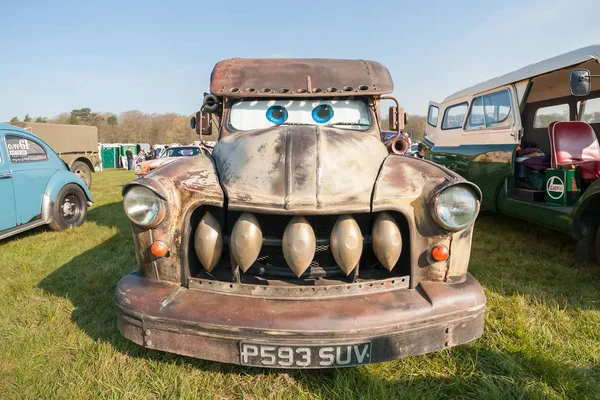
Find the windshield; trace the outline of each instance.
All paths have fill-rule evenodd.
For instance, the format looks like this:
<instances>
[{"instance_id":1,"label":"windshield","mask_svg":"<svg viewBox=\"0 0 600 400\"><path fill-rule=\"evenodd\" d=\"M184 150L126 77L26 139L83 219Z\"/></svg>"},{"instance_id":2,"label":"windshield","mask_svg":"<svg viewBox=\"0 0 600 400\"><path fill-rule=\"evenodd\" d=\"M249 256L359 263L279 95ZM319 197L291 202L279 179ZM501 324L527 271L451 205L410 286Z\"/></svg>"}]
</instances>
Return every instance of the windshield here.
<instances>
[{"instance_id":1,"label":"windshield","mask_svg":"<svg viewBox=\"0 0 600 400\"><path fill-rule=\"evenodd\" d=\"M175 148L170 148L166 149L161 158L171 157L192 156L193 156L201 154L201 149L197 147L179 147Z\"/></svg>"},{"instance_id":2,"label":"windshield","mask_svg":"<svg viewBox=\"0 0 600 400\"><path fill-rule=\"evenodd\" d=\"M371 126L371 116L367 104L358 100L256 100L240 101L232 105L229 118L229 125L236 130L245 130L262 129L280 125L300 125L333 126L343 129L366 130Z\"/></svg>"}]
</instances>

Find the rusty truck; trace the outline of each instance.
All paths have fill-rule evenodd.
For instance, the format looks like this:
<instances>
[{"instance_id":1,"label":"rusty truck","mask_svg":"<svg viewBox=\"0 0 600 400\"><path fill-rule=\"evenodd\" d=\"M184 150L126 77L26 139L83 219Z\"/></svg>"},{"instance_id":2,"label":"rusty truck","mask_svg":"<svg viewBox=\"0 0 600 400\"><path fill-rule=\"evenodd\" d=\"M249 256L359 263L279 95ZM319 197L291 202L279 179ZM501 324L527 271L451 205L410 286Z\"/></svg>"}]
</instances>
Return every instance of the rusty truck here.
<instances>
[{"instance_id":1,"label":"rusty truck","mask_svg":"<svg viewBox=\"0 0 600 400\"><path fill-rule=\"evenodd\" d=\"M233 59L217 62L211 76L210 88L191 124L203 140L216 140L212 154L183 157L123 186L124 209L131 222L138 269L121 279L114 293L118 327L125 337L147 348L233 364L278 368L327 368L367 364L440 350L474 340L482 334L486 300L481 285L468 272L473 226L482 196L479 188L448 169L421 159L394 154L381 142L381 100L396 102L389 109L390 128L400 133L401 120L398 103L391 95L393 83L388 69L375 61L326 59Z\"/></svg>"}]
</instances>

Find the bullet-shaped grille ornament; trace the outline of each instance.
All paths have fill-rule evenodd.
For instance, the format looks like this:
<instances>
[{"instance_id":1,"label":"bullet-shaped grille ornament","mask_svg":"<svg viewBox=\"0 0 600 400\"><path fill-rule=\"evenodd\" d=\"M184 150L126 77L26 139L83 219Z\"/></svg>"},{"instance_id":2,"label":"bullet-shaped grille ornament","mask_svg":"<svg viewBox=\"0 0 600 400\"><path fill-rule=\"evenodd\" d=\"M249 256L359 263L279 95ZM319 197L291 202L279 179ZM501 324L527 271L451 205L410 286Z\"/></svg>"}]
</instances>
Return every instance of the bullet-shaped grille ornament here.
<instances>
[{"instance_id":1,"label":"bullet-shaped grille ornament","mask_svg":"<svg viewBox=\"0 0 600 400\"><path fill-rule=\"evenodd\" d=\"M217 220L210 212L206 212L200 221L195 232L194 245L197 257L205 269L209 272L211 272L218 262L221 256L223 247L223 238L221 228Z\"/></svg>"},{"instance_id":2,"label":"bullet-shaped grille ornament","mask_svg":"<svg viewBox=\"0 0 600 400\"><path fill-rule=\"evenodd\" d=\"M363 239L361 231L356 221L350 215L341 215L337 220L331 233L330 242L330 248L336 262L347 276L358 264L362 253L363 243Z\"/></svg>"},{"instance_id":3,"label":"bullet-shaped grille ornament","mask_svg":"<svg viewBox=\"0 0 600 400\"><path fill-rule=\"evenodd\" d=\"M261 229L258 221L254 215L250 213L244 212L237 220L233 228L230 240L230 250L235 262L243 272L246 272L256 260L261 250L263 238Z\"/></svg>"},{"instance_id":4,"label":"bullet-shaped grille ornament","mask_svg":"<svg viewBox=\"0 0 600 400\"><path fill-rule=\"evenodd\" d=\"M400 230L394 218L387 212L382 212L377 217L373 227L372 234L373 249L376 256L379 261L387 270L391 271L394 267L399 259L402 249L402 240Z\"/></svg>"},{"instance_id":5,"label":"bullet-shaped grille ornament","mask_svg":"<svg viewBox=\"0 0 600 400\"><path fill-rule=\"evenodd\" d=\"M284 257L289 267L298 278L307 270L314 257L316 248L316 239L314 231L306 218L299 216L295 216L290 222L286 228L283 235L282 246Z\"/></svg>"}]
</instances>

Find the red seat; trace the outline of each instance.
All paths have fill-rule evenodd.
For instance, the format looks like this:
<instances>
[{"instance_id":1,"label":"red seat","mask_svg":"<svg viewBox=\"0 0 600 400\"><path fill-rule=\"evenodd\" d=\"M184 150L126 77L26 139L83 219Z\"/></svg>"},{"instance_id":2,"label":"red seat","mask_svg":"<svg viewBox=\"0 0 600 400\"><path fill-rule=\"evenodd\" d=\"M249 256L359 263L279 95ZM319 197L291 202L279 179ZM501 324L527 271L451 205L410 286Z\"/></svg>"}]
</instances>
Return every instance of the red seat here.
<instances>
[{"instance_id":1,"label":"red seat","mask_svg":"<svg viewBox=\"0 0 600 400\"><path fill-rule=\"evenodd\" d=\"M551 151L551 165L553 169L559 166L575 165L579 167L581 172L581 178L587 180L594 180L600 178L600 146L593 128L588 124L584 122L574 121L568 122L552 122L549 126L549 132Z\"/></svg>"}]
</instances>

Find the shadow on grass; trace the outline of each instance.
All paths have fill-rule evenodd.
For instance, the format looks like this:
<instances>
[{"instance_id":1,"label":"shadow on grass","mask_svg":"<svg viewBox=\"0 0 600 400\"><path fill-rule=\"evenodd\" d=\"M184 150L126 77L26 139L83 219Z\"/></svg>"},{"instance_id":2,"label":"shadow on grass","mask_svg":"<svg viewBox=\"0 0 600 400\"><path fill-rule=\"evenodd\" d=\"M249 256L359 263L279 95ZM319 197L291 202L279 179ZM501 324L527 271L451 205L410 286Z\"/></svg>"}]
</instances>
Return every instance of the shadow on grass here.
<instances>
[{"instance_id":1,"label":"shadow on grass","mask_svg":"<svg viewBox=\"0 0 600 400\"><path fill-rule=\"evenodd\" d=\"M557 364L545 358L544 354L528 354L477 348L477 342L431 355L420 356L367 367L334 370L300 371L267 370L222 364L145 349L123 338L116 325L116 314L113 304L113 292L119 280L135 268L135 258L129 224L121 205L120 201L91 209L87 218L91 222L116 229L116 234L96 247L77 256L41 281L39 287L51 294L69 299L75 307L71 319L95 341L109 342L117 351L128 356L173 364L186 365L205 371L244 376L250 374L254 376L283 376L305 390L327 398L344 398L443 397L482 398L543 397L544 387L550 387L568 397L576 397L587 390L589 385L598 384L589 375L599 376L600 371ZM524 286L512 288L497 282L505 272L492 269L489 275L483 274L482 284L503 292L524 291L536 279L526 280ZM488 219L483 222L493 234L501 235L515 230L510 222ZM548 298L560 302L564 293L557 289L565 284L564 280L544 280L542 284L549 294ZM441 366L447 373L434 373L440 366L440 358L444 359ZM590 305L582 302L579 306ZM540 384L532 386L532 381ZM553 241L563 240L556 237Z\"/></svg>"},{"instance_id":2,"label":"shadow on grass","mask_svg":"<svg viewBox=\"0 0 600 400\"><path fill-rule=\"evenodd\" d=\"M500 214L484 213L478 219L475 226L469 272L473 274L486 289L508 296L517 295L524 295L541 302L545 302L548 306L557 306L563 309L600 309L600 264L575 260L575 240L566 234Z\"/></svg>"}]
</instances>

